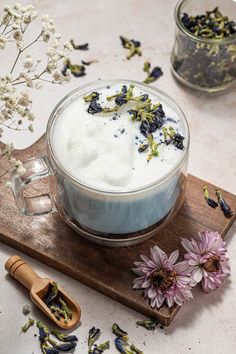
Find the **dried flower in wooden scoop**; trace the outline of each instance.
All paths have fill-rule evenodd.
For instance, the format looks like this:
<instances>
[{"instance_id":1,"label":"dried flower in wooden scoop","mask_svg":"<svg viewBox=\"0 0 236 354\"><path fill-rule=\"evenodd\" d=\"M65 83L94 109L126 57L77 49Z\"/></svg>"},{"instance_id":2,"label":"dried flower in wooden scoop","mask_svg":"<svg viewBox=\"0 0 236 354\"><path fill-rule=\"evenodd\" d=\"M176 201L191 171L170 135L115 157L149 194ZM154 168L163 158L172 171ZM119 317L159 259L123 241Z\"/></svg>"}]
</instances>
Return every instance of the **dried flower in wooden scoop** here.
<instances>
[{"instance_id":1,"label":"dried flower in wooden scoop","mask_svg":"<svg viewBox=\"0 0 236 354\"><path fill-rule=\"evenodd\" d=\"M207 203L207 204L213 208L215 208L219 205L218 204L216 201L209 197L209 192L207 187L205 185L203 189L204 193L204 196Z\"/></svg>"},{"instance_id":2,"label":"dried flower in wooden scoop","mask_svg":"<svg viewBox=\"0 0 236 354\"><path fill-rule=\"evenodd\" d=\"M61 298L59 296L58 286L56 282L53 282L52 285L50 284L48 291L43 300L44 300L45 303L49 308L54 315L58 320L64 319L64 323L67 324L70 319L72 318L72 314L65 301Z\"/></svg>"}]
</instances>

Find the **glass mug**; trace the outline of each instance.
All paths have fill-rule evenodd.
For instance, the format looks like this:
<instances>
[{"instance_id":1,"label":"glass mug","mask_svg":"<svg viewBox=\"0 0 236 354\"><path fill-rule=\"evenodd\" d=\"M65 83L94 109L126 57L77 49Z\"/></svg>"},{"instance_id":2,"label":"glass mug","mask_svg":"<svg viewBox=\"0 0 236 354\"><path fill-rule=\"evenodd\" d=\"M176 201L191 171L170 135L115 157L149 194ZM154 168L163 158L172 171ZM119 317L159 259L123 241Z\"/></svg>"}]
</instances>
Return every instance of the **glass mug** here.
<instances>
[{"instance_id":1,"label":"glass mug","mask_svg":"<svg viewBox=\"0 0 236 354\"><path fill-rule=\"evenodd\" d=\"M112 80L104 81L100 80L83 86L76 89L63 98L54 109L49 119L46 131L47 155L30 159L24 162L26 173L22 176L12 175L12 188L16 203L21 213L28 215L40 215L54 212L58 212L67 224L88 240L107 246L127 246L138 243L154 235L157 229L167 222L171 214L181 206L184 196L189 149L189 130L187 121L181 109L168 95L153 87L133 81L121 80ZM52 137L53 128L56 120L60 118L60 113L72 102L79 97L113 84L129 85L133 83L137 87L156 96L174 110L183 123L185 134L185 146L180 159L163 178L144 187L134 189L126 192L103 190L89 186L70 175L57 159L53 150ZM49 176L54 176L51 180L49 194L31 197L24 197L24 191L26 185L33 181L42 179Z\"/></svg>"}]
</instances>

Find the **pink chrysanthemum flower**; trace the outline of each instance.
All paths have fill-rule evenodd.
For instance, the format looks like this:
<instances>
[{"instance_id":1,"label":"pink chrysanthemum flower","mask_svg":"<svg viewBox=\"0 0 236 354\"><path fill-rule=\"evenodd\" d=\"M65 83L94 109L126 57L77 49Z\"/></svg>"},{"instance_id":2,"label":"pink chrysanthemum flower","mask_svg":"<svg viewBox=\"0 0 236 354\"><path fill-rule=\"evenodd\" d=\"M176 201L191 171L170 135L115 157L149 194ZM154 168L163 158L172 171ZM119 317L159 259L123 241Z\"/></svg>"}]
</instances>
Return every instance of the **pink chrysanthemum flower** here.
<instances>
[{"instance_id":1,"label":"pink chrysanthemum flower","mask_svg":"<svg viewBox=\"0 0 236 354\"><path fill-rule=\"evenodd\" d=\"M134 265L138 268L133 268L132 271L140 276L134 280L133 287L135 289L144 289L144 297L149 299L151 307L156 308L154 307L160 308L164 302L171 308L175 303L179 305L192 297L190 282L191 279L189 275L186 271L188 267L188 263L185 261L175 264L176 260L178 259L179 253L178 251L174 251L169 257L159 247L155 246L151 249L150 257L141 255L142 262L135 262Z\"/></svg>"},{"instance_id":2,"label":"pink chrysanthemum flower","mask_svg":"<svg viewBox=\"0 0 236 354\"><path fill-rule=\"evenodd\" d=\"M229 259L225 255L227 251L225 248L225 243L218 232L203 231L199 233L198 239L196 240L192 238L190 240L183 238L182 241L182 245L187 252L184 256L189 265L189 270L195 283L201 282L202 290L207 293L218 288L221 284L224 278L230 274L230 268L228 263Z\"/></svg>"}]
</instances>

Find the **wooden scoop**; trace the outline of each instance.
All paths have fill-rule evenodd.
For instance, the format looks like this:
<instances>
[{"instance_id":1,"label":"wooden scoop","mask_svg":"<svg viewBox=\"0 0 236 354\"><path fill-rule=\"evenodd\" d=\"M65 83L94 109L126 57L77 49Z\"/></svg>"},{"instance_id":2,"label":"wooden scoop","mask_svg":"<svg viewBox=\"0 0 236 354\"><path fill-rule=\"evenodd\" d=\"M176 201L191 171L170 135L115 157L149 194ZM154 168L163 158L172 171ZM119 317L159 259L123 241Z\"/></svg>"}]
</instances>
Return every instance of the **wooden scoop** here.
<instances>
[{"instance_id":1,"label":"wooden scoop","mask_svg":"<svg viewBox=\"0 0 236 354\"><path fill-rule=\"evenodd\" d=\"M68 320L68 324L64 323L64 318L57 319L43 300L49 289L50 285L53 285L53 281L49 279L45 278L41 278L31 269L29 265L22 260L19 256L11 256L5 264L5 269L16 279L28 289L30 290L30 297L33 302L53 321L60 327L64 329L70 329L76 325L80 321L81 312L80 307L75 300L70 297L62 288L58 286L58 297L63 299L66 303L72 314L72 318Z\"/></svg>"}]
</instances>

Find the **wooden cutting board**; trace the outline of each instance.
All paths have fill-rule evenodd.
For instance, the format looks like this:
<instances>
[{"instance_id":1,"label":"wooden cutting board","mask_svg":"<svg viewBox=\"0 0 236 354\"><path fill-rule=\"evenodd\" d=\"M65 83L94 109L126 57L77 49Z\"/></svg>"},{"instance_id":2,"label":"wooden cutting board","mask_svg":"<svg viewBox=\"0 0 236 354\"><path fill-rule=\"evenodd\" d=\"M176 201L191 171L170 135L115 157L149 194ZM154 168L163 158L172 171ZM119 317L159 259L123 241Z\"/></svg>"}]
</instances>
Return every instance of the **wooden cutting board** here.
<instances>
[{"instance_id":1,"label":"wooden cutting board","mask_svg":"<svg viewBox=\"0 0 236 354\"><path fill-rule=\"evenodd\" d=\"M20 215L16 207L10 190L0 183L0 240L5 243L60 271L147 316L157 318L161 324L169 326L179 309L179 305L169 309L165 306L157 310L152 309L142 296L141 291L133 291L132 284L135 276L130 269L135 261L139 259L140 254L149 254L150 247L156 244L168 253L178 248L183 253L180 243L180 237L189 238L204 229L216 230L225 236L236 217L236 196L223 190L223 195L233 209L233 216L229 219L225 218L220 208L214 210L207 205L204 199L202 190L204 185L208 185L209 191L214 194L214 186L196 177L189 175L187 180L186 195L185 200L181 208L165 227L156 233L154 237L138 245L120 248L110 248L97 245L83 239L65 224L57 213L42 216L30 217ZM15 154L17 158L23 160L45 154L45 139L43 137L32 146L24 150L18 150ZM44 182L40 181L36 188L41 190L47 188Z\"/></svg>"}]
</instances>

